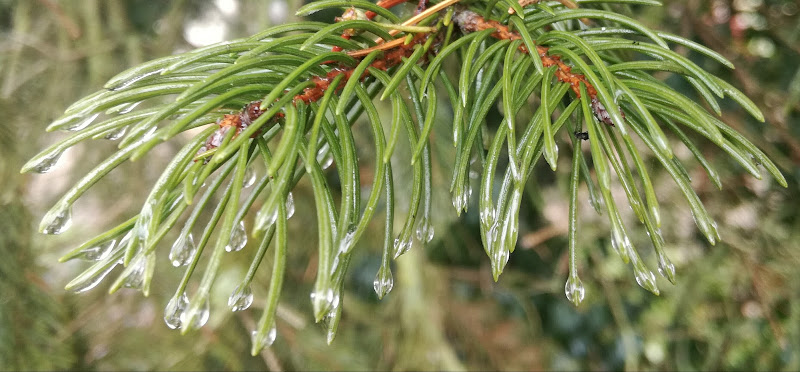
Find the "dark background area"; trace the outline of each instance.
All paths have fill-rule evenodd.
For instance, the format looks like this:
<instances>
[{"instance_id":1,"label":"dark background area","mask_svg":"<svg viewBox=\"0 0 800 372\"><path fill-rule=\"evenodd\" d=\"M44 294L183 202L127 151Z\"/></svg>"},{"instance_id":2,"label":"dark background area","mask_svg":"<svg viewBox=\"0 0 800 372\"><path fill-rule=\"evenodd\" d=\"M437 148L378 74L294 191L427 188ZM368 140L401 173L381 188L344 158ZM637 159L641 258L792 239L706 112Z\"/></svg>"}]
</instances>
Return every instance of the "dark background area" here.
<instances>
[{"instance_id":1,"label":"dark background area","mask_svg":"<svg viewBox=\"0 0 800 372\"><path fill-rule=\"evenodd\" d=\"M688 151L675 140L676 154L686 164L694 187L718 223L723 241L711 247L698 232L681 194L667 174L655 167L652 175L662 207L666 248L678 271L676 286L659 277L660 297L643 290L610 246L608 225L584 203L580 215L581 276L588 298L577 309L564 297L567 263L568 156L555 174L543 163L523 198L518 246L499 282L492 282L489 262L480 243L475 196L468 214L456 217L447 194L449 141L434 142L434 188L434 213L435 239L425 247L417 245L396 263L394 291L378 302L371 283L380 263L381 225L376 222L360 243L351 266L339 334L331 347L325 344L325 331L313 322L308 298L314 275L316 218L308 182L302 182L294 192L298 212L289 224L291 238L286 280L278 315L278 341L255 358L249 355L249 333L261 311L270 276L262 272L253 284L257 302L247 311L231 314L225 302L247 266L244 256L225 263L213 291L210 322L202 329L183 336L165 326L162 312L182 271L163 265L158 269L149 298L128 289L108 296L106 282L84 294L71 294L61 288L87 265L80 262L57 263L58 257L90 237L120 222L142 203L146 192L175 148L158 149L148 157L115 170L75 205L73 229L56 237L37 234L38 219L69 186L111 152L115 143L98 141L71 149L51 174L19 175L23 162L64 134L45 134L44 128L75 100L100 88L109 77L133 65L211 42L250 35L269 26L293 20L299 0L158 0L0 0L0 265L0 369L163 370L372 370L466 369L471 370L800 370L800 201L800 3L795 0L664 0L664 7L636 8L634 16L649 27L671 32L711 47L735 63L735 71L679 47L678 51L745 92L765 112L766 123L757 122L731 100L722 101L723 119L766 152L784 173L790 185L786 190L767 178L755 180L712 144L695 137L701 150L720 172L724 188L717 191ZM642 252L650 249L645 231L635 226L630 233ZM684 94L699 100L681 79L659 74ZM442 120L439 136L447 138L446 120ZM166 260L168 246L158 256ZM324 20L333 14L314 14ZM652 253L642 257L654 263Z\"/></svg>"}]
</instances>

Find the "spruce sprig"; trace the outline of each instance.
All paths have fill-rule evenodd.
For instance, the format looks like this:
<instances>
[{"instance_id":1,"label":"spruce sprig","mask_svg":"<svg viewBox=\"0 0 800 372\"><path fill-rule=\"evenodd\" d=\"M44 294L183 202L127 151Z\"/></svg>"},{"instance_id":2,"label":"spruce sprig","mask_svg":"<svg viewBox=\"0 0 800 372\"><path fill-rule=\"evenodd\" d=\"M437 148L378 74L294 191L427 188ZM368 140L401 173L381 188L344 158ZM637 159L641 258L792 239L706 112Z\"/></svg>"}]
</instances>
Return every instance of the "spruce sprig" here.
<instances>
[{"instance_id":1,"label":"spruce sprig","mask_svg":"<svg viewBox=\"0 0 800 372\"><path fill-rule=\"evenodd\" d=\"M570 269L565 291L569 300L578 305L586 293L578 277L577 226L577 188L585 183L595 210L608 218L613 246L626 263L631 263L638 284L658 295L656 279L632 243L612 192L615 177L630 207L651 238L660 274L674 283L676 271L664 251L659 204L645 159L648 150L668 173L685 196L699 230L712 245L719 240L717 226L692 188L684 165L673 155L674 137L687 146L718 188L722 186L719 176L686 133L696 132L721 148L759 180L762 166L785 188L786 180L764 153L721 120L718 100L729 96L760 121L765 119L755 104L735 88L669 48L671 44L683 46L731 68L732 64L719 54L690 40L650 29L629 16L631 7L661 4L652 0L511 1L507 0L420 2L413 17L399 17L388 10L400 1L322 0L304 6L296 14L305 15L327 8L346 9L345 16L333 24L305 21L277 26L251 36L148 62L116 75L101 90L74 103L47 130L68 130L74 133L33 157L21 171L48 172L65 150L81 142L105 138L119 141L119 149L74 185L43 218L39 231L58 235L71 225L70 207L99 180L122 163L143 158L154 148L198 127L196 133L169 162L151 190L139 214L67 253L62 260L80 257L96 262L66 286L78 292L93 288L118 265L125 266L110 288L135 287L147 294L157 265L156 250L169 247L171 263L187 270L164 314L168 326L186 331L202 326L208 318L209 294L226 252L253 247L250 269L228 301L234 311L247 308L253 301L251 282L271 244L274 251L274 265L264 313L253 335L253 354L275 341L275 316L290 241L286 226L294 210L292 190L301 178L309 178L317 211L319 262L311 299L316 320L327 324L331 342L340 318L345 274L356 245L383 202L386 211L384 255L374 285L380 298L393 288L390 261L412 248L414 234L422 245L432 239L430 134L442 112L439 96L453 108L452 141L455 151L451 192L456 213L466 212L472 193L469 174L470 159L478 158L482 167L478 200L482 241L497 281L517 243L520 204L524 188L542 157L555 172L565 131L572 147L569 228ZM362 200L359 160L352 125L362 118L368 121L374 148L372 190ZM413 169L407 216L395 234L392 159ZM688 81L710 110L652 76L657 70L672 73ZM407 160L393 151L403 135L413 151ZM382 122L376 100L390 101L391 121ZM330 162L335 163L340 189L332 187L325 174ZM262 205L249 232L243 221L256 205ZM172 244L162 242L181 221L183 226ZM214 211L205 226L198 226L198 217L203 210ZM502 113L502 121L495 124L488 114L496 106ZM203 274L195 274L200 259L209 256ZM188 282L199 281L195 293L187 294ZM267 170L259 179L253 169Z\"/></svg>"}]
</instances>

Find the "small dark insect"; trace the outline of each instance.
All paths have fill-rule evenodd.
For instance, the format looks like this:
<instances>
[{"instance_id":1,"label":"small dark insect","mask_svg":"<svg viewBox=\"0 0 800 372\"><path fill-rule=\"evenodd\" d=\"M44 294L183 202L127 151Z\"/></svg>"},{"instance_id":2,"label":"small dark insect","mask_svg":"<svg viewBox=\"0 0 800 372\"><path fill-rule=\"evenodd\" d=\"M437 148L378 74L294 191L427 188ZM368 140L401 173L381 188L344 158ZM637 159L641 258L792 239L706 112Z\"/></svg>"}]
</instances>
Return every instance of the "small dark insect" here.
<instances>
[{"instance_id":1,"label":"small dark insect","mask_svg":"<svg viewBox=\"0 0 800 372\"><path fill-rule=\"evenodd\" d=\"M632 44L634 45L638 45L641 43L638 41L633 41Z\"/></svg>"},{"instance_id":2,"label":"small dark insect","mask_svg":"<svg viewBox=\"0 0 800 372\"><path fill-rule=\"evenodd\" d=\"M589 139L589 135L588 132L583 132L575 131L574 134L578 140L587 140Z\"/></svg>"}]
</instances>

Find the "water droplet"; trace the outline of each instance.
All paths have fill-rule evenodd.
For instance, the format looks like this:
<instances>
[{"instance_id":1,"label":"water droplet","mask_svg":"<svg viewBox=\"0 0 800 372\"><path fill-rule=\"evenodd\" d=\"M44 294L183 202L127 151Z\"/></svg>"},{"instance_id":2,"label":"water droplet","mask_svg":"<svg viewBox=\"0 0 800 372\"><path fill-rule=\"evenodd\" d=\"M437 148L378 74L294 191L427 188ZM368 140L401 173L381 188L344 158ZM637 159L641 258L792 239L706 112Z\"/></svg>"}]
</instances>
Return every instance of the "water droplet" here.
<instances>
[{"instance_id":1,"label":"water droplet","mask_svg":"<svg viewBox=\"0 0 800 372\"><path fill-rule=\"evenodd\" d=\"M244 174L242 187L244 188L248 188L252 186L256 181L256 174L252 167L247 167Z\"/></svg>"},{"instance_id":2,"label":"water droplet","mask_svg":"<svg viewBox=\"0 0 800 372\"><path fill-rule=\"evenodd\" d=\"M501 239L500 243L491 257L491 264L492 272L495 282L499 276L502 272L508 261L510 256L509 250L504 247L504 239Z\"/></svg>"},{"instance_id":3,"label":"water droplet","mask_svg":"<svg viewBox=\"0 0 800 372\"><path fill-rule=\"evenodd\" d=\"M324 320L327 330L326 337L326 341L328 345L332 344L332 343L335 338L341 313L340 309L334 307L326 316Z\"/></svg>"},{"instance_id":4,"label":"water droplet","mask_svg":"<svg viewBox=\"0 0 800 372\"><path fill-rule=\"evenodd\" d=\"M94 246L83 249L79 253L75 258L78 258L87 261L98 261L103 260L109 256L112 250L116 243L116 239L113 239Z\"/></svg>"},{"instance_id":5,"label":"water droplet","mask_svg":"<svg viewBox=\"0 0 800 372\"><path fill-rule=\"evenodd\" d=\"M82 293L90 290L95 287L116 267L119 262L110 265L102 271L87 279L83 281L70 286L69 289L76 293Z\"/></svg>"},{"instance_id":6,"label":"water droplet","mask_svg":"<svg viewBox=\"0 0 800 372\"><path fill-rule=\"evenodd\" d=\"M234 312L238 311L242 311L248 309L251 305L253 301L254 297L251 289L249 285L238 285L235 289L230 296L228 300L228 305Z\"/></svg>"},{"instance_id":7,"label":"water droplet","mask_svg":"<svg viewBox=\"0 0 800 372\"><path fill-rule=\"evenodd\" d=\"M31 165L30 169L38 173L47 173L51 171L57 163L64 151L60 152L56 152L49 154L41 159L37 162Z\"/></svg>"},{"instance_id":8,"label":"water droplet","mask_svg":"<svg viewBox=\"0 0 800 372\"><path fill-rule=\"evenodd\" d=\"M355 226L351 226L344 235L341 239L339 243L339 253L345 254L351 251L354 245L354 241L356 230Z\"/></svg>"},{"instance_id":9,"label":"water droplet","mask_svg":"<svg viewBox=\"0 0 800 372\"><path fill-rule=\"evenodd\" d=\"M462 190L461 192L457 192L453 194L452 201L453 205L456 209L457 213L467 210L469 199L472 193L472 189L470 185L466 185L467 188Z\"/></svg>"},{"instance_id":10,"label":"water droplet","mask_svg":"<svg viewBox=\"0 0 800 372\"><path fill-rule=\"evenodd\" d=\"M228 252L237 252L244 248L247 243L247 234L243 220L239 222L234 228L231 233L229 242L224 249Z\"/></svg>"},{"instance_id":11,"label":"water droplet","mask_svg":"<svg viewBox=\"0 0 800 372\"><path fill-rule=\"evenodd\" d=\"M265 334L259 337L259 332L254 329L251 333L251 338L253 343L259 350L272 345L275 341L277 337L277 331L275 326L273 325Z\"/></svg>"},{"instance_id":12,"label":"water droplet","mask_svg":"<svg viewBox=\"0 0 800 372\"><path fill-rule=\"evenodd\" d=\"M117 91L125 89L129 87L133 84L147 77L159 74L165 69L163 68L159 69L135 76L112 87L108 89L112 91Z\"/></svg>"},{"instance_id":13,"label":"water droplet","mask_svg":"<svg viewBox=\"0 0 800 372\"><path fill-rule=\"evenodd\" d=\"M489 229L485 231L485 238L486 242L485 250L487 250L487 254L489 252L489 248L494 246L497 242L498 236L498 227L497 223L494 223Z\"/></svg>"},{"instance_id":14,"label":"water droplet","mask_svg":"<svg viewBox=\"0 0 800 372\"><path fill-rule=\"evenodd\" d=\"M394 257L395 259L407 252L411 249L412 245L412 240L410 236L405 240L401 240L399 237L394 240Z\"/></svg>"},{"instance_id":15,"label":"water droplet","mask_svg":"<svg viewBox=\"0 0 800 372\"><path fill-rule=\"evenodd\" d=\"M287 194L287 198L285 204L286 209L287 219L291 218L294 215L295 211L295 204L293 195L292 191Z\"/></svg>"},{"instance_id":16,"label":"water droplet","mask_svg":"<svg viewBox=\"0 0 800 372\"><path fill-rule=\"evenodd\" d=\"M632 245L627 235L622 233L620 227L612 227L612 237L611 241L613 247L623 260L627 264L630 260L630 256L629 254L633 249Z\"/></svg>"},{"instance_id":17,"label":"water droplet","mask_svg":"<svg viewBox=\"0 0 800 372\"><path fill-rule=\"evenodd\" d=\"M125 135L126 134L129 127L127 126L123 126L107 133L104 138L108 140L114 141L119 139Z\"/></svg>"},{"instance_id":18,"label":"water droplet","mask_svg":"<svg viewBox=\"0 0 800 372\"><path fill-rule=\"evenodd\" d=\"M567 281L565 285L565 292L567 299L571 302L578 307L583 300L585 296L585 289L580 279L576 276L570 276Z\"/></svg>"},{"instance_id":19,"label":"water droplet","mask_svg":"<svg viewBox=\"0 0 800 372\"><path fill-rule=\"evenodd\" d=\"M137 101L139 102L134 102L126 105L122 105L120 106L121 108L116 112L119 114L126 114L130 112L136 108L136 107L142 103L142 101Z\"/></svg>"},{"instance_id":20,"label":"water droplet","mask_svg":"<svg viewBox=\"0 0 800 372\"><path fill-rule=\"evenodd\" d=\"M483 225L488 227L494 225L496 216L496 209L491 207L487 206L480 211L480 220Z\"/></svg>"},{"instance_id":21,"label":"water droplet","mask_svg":"<svg viewBox=\"0 0 800 372\"><path fill-rule=\"evenodd\" d=\"M56 206L52 209L44 216L40 226L40 229L43 234L51 234L55 235L60 234L67 230L72 225L71 210L71 206L61 204Z\"/></svg>"},{"instance_id":22,"label":"water droplet","mask_svg":"<svg viewBox=\"0 0 800 372\"><path fill-rule=\"evenodd\" d=\"M65 128L66 131L78 131L83 129L90 125L99 115L101 113L96 113L94 114L76 122L76 123L70 125L66 127Z\"/></svg>"},{"instance_id":23,"label":"water droplet","mask_svg":"<svg viewBox=\"0 0 800 372\"><path fill-rule=\"evenodd\" d=\"M273 208L271 212L266 210L262 212L261 210L256 214L256 218L255 225L257 229L266 230L270 226L274 224L277 219L278 215L278 208Z\"/></svg>"},{"instance_id":24,"label":"water droplet","mask_svg":"<svg viewBox=\"0 0 800 372\"><path fill-rule=\"evenodd\" d=\"M433 239L434 235L434 228L427 217L423 217L418 221L416 229L415 234L418 240L423 243L428 243Z\"/></svg>"},{"instance_id":25,"label":"water droplet","mask_svg":"<svg viewBox=\"0 0 800 372\"><path fill-rule=\"evenodd\" d=\"M192 232L187 235L181 235L174 243L169 254L169 259L174 267L184 266L190 263L196 251L196 247L194 242Z\"/></svg>"},{"instance_id":26,"label":"water droplet","mask_svg":"<svg viewBox=\"0 0 800 372\"><path fill-rule=\"evenodd\" d=\"M180 329L182 324L181 319L187 308L189 303L187 295L185 293L181 293L181 295L173 297L168 303L165 309L164 316L164 320L168 327L172 329Z\"/></svg>"},{"instance_id":27,"label":"water droplet","mask_svg":"<svg viewBox=\"0 0 800 372\"><path fill-rule=\"evenodd\" d=\"M374 290L377 295L379 299L381 299L390 292L393 288L394 283L393 279L393 275L389 267L381 267L378 272L374 280L373 285Z\"/></svg>"},{"instance_id":28,"label":"water droplet","mask_svg":"<svg viewBox=\"0 0 800 372\"><path fill-rule=\"evenodd\" d=\"M655 295L659 295L660 293L657 287L655 275L650 271L644 268L634 265L634 272L637 283L643 288L655 294Z\"/></svg>"},{"instance_id":29,"label":"water droplet","mask_svg":"<svg viewBox=\"0 0 800 372\"><path fill-rule=\"evenodd\" d=\"M147 261L144 256L140 256L140 257L134 260L132 264L129 272L123 283L123 288L130 288L138 290L141 290L144 280L144 274Z\"/></svg>"},{"instance_id":30,"label":"water droplet","mask_svg":"<svg viewBox=\"0 0 800 372\"><path fill-rule=\"evenodd\" d=\"M330 288L321 292L313 291L310 295L313 307L315 309L315 313L326 313L333 309L337 308L340 303L340 296L338 292L331 288Z\"/></svg>"},{"instance_id":31,"label":"water droplet","mask_svg":"<svg viewBox=\"0 0 800 372\"><path fill-rule=\"evenodd\" d=\"M149 232L153 217L153 208L157 200L151 199L143 206L136 224L136 233L140 240L147 245L149 236Z\"/></svg>"},{"instance_id":32,"label":"water droplet","mask_svg":"<svg viewBox=\"0 0 800 372\"><path fill-rule=\"evenodd\" d=\"M210 312L210 306L209 301L207 298L204 303L197 311L193 318L193 322L188 326L192 329L198 329L204 326L207 322L209 318ZM187 325L187 317L190 312L185 310L180 316L180 321L182 325Z\"/></svg>"},{"instance_id":33,"label":"water droplet","mask_svg":"<svg viewBox=\"0 0 800 372\"><path fill-rule=\"evenodd\" d=\"M329 145L328 147L327 143L318 151L316 160L320 165L323 170L328 169L332 164L334 159L332 154L329 150Z\"/></svg>"},{"instance_id":34,"label":"water droplet","mask_svg":"<svg viewBox=\"0 0 800 372\"><path fill-rule=\"evenodd\" d=\"M669 259L665 254L659 254L658 259L658 270L661 276L669 280L671 283L675 284L675 267L673 263Z\"/></svg>"}]
</instances>

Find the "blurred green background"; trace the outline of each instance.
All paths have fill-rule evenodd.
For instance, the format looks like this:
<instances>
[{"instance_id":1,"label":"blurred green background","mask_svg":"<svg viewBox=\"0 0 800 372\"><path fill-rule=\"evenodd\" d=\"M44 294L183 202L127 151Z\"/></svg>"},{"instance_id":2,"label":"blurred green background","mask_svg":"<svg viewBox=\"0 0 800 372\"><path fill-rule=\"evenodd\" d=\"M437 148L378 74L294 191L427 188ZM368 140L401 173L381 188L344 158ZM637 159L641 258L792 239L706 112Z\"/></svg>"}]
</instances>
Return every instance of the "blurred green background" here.
<instances>
[{"instance_id":1,"label":"blurred green background","mask_svg":"<svg viewBox=\"0 0 800 372\"><path fill-rule=\"evenodd\" d=\"M218 41L252 34L269 26L290 21L301 0L0 0L0 311L0 370L234 370L251 369L292 370L543 370L800 370L800 192L800 3L796 0L665 0L662 8L634 8L634 16L646 25L698 41L722 53L737 65L733 71L681 49L677 50L744 91L763 109L768 122L757 123L731 101L723 102L724 120L762 148L783 171L790 185L785 190L770 180L754 180L716 147L697 138L703 152L722 174L724 190L716 190L687 150L676 142L676 154L686 163L695 188L718 223L723 241L711 247L698 233L682 196L666 174L652 174L662 205L664 238L679 275L675 286L660 278L661 297L642 290L610 246L608 226L584 203L580 212L581 277L587 288L587 299L577 309L564 298L566 274L567 172L552 173L543 162L523 201L519 244L499 282L492 282L489 261L480 245L476 201L467 215L456 217L445 190L434 194L435 239L425 248L418 244L396 263L394 291L379 302L371 288L380 260L382 233L378 222L361 242L349 273L340 332L331 347L326 345L324 330L313 323L308 296L315 272L315 215L307 181L294 190L298 213L289 223L292 239L275 345L254 358L249 355L249 333L261 311L269 276L263 272L253 285L257 300L247 312L231 313L226 306L227 297L246 269L246 257L233 258L223 267L213 293L211 319L203 329L183 336L163 325L163 310L182 271L160 263L149 298L129 289L107 296L107 283L81 295L64 292L63 286L87 265L80 262L56 263L59 256L91 236L113 226L135 210L177 145L164 145L147 158L115 170L75 205L73 228L61 236L43 236L34 231L40 217L69 186L111 152L115 144L99 141L72 149L49 175L19 175L22 162L64 134L44 134L44 127L76 99L98 89L112 75L147 60ZM447 190L452 147L448 141L434 141L434 188ZM635 243L652 266L654 261L644 229L631 228ZM694 98L681 79L663 75L675 87ZM448 138L446 124L433 137ZM316 14L317 19L330 20L334 14ZM166 260L166 245L158 258Z\"/></svg>"}]
</instances>

